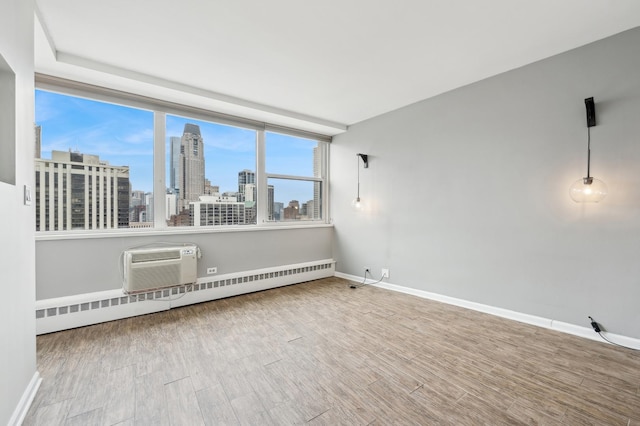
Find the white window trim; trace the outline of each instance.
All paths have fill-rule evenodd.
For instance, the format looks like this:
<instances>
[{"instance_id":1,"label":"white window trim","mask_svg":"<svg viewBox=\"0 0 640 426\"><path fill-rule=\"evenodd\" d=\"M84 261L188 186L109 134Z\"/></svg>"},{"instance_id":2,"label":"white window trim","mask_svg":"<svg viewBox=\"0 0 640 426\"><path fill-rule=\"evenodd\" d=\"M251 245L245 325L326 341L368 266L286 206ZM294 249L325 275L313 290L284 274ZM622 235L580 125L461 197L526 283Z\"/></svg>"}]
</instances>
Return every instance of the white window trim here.
<instances>
[{"instance_id":1,"label":"white window trim","mask_svg":"<svg viewBox=\"0 0 640 426\"><path fill-rule=\"evenodd\" d=\"M36 73L35 78L35 88L47 91L150 111L154 118L154 156L153 163L154 227L142 230L136 229L107 229L51 231L36 231L36 240L90 238L102 235L106 237L132 235L130 236L190 232L231 232L257 230L268 228L292 228L322 226L330 226L329 211L329 146L332 138L325 135L229 115L188 105L184 105L93 85ZM236 226L232 225L203 227L169 227L166 223L166 175L165 165L166 159L166 114L196 119L212 123L256 130L256 177L258 205L256 224ZM267 183L269 178L322 182L322 220L289 221L268 221L268 194ZM318 146L322 148L321 177L297 176L274 174L268 174L265 169L266 150L265 146L266 132L271 132L318 141Z\"/></svg>"}]
</instances>

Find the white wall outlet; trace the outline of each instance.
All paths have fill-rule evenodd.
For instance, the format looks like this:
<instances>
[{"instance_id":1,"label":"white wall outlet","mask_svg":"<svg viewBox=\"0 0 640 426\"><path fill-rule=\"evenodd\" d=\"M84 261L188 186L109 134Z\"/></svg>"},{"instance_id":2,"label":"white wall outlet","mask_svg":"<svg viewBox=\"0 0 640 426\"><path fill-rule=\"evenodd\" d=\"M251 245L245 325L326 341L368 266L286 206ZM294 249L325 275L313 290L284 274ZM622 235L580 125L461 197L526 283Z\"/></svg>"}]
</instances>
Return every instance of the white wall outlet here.
<instances>
[{"instance_id":1,"label":"white wall outlet","mask_svg":"<svg viewBox=\"0 0 640 426\"><path fill-rule=\"evenodd\" d=\"M381 270L381 274L383 278L389 278L389 269L384 268Z\"/></svg>"},{"instance_id":2,"label":"white wall outlet","mask_svg":"<svg viewBox=\"0 0 640 426\"><path fill-rule=\"evenodd\" d=\"M209 267L211 268L207 268L207 273L208 275L212 274L216 274L217 272L217 267Z\"/></svg>"}]
</instances>

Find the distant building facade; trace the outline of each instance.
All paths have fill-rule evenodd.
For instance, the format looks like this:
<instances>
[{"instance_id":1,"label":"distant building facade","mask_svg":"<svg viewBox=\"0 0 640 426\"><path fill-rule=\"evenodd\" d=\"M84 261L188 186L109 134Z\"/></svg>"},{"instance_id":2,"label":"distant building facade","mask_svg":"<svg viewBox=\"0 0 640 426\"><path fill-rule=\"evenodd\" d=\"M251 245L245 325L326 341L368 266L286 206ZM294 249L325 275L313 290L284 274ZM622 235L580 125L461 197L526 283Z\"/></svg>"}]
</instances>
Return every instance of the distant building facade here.
<instances>
[{"instance_id":1,"label":"distant building facade","mask_svg":"<svg viewBox=\"0 0 640 426\"><path fill-rule=\"evenodd\" d=\"M220 195L216 196L202 196L199 201L189 203L189 225L194 227L203 226L242 225L250 223L255 223L255 203L251 202L239 202L236 197Z\"/></svg>"},{"instance_id":2,"label":"distant building facade","mask_svg":"<svg viewBox=\"0 0 640 426\"><path fill-rule=\"evenodd\" d=\"M36 231L50 231L80 229L99 229L128 228L130 220L130 195L129 168L125 166L112 166L95 155L84 154L76 152L52 151L52 159L35 158L35 174Z\"/></svg>"},{"instance_id":3,"label":"distant building facade","mask_svg":"<svg viewBox=\"0 0 640 426\"><path fill-rule=\"evenodd\" d=\"M255 201L256 197L255 183L255 172L246 169L238 172L238 201L242 201L249 200Z\"/></svg>"},{"instance_id":4,"label":"distant building facade","mask_svg":"<svg viewBox=\"0 0 640 426\"><path fill-rule=\"evenodd\" d=\"M291 202L290 200L288 207L284 208L283 211L283 220L299 220L301 215L299 201L297 200L292 200Z\"/></svg>"},{"instance_id":5,"label":"distant building facade","mask_svg":"<svg viewBox=\"0 0 640 426\"><path fill-rule=\"evenodd\" d=\"M173 192L177 192L179 187L178 178L180 171L181 138L177 136L171 136L170 139L170 143L169 147L170 153L170 166L169 187Z\"/></svg>"}]
</instances>

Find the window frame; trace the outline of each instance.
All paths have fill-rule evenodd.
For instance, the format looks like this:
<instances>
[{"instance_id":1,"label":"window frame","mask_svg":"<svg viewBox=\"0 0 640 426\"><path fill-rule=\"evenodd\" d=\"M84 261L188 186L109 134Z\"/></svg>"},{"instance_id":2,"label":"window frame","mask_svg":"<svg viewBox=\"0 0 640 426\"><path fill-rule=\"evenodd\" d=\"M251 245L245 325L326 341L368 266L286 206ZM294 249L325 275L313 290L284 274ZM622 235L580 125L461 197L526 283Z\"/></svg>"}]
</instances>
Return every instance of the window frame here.
<instances>
[{"instance_id":1,"label":"window frame","mask_svg":"<svg viewBox=\"0 0 640 426\"><path fill-rule=\"evenodd\" d=\"M325 135L239 117L191 106L65 79L36 73L35 78L35 89L135 108L147 110L153 113L153 214L153 227L141 229L131 228L48 231L39 231L35 234L40 238L87 235L94 236L101 234L133 235L172 231L181 232L192 229L202 232L208 232L218 230L245 230L266 227L291 226L324 226L330 223L329 216L329 157L331 137ZM217 124L238 127L256 131L256 169L257 213L256 224L194 227L186 226L171 227L167 225L165 195L169 178L166 174L166 115L176 115ZM269 178L285 179L317 182L321 182L322 218L318 219L295 221L280 221L268 220L268 192L267 183ZM297 176L274 174L267 174L265 169L266 139L267 131L317 141L321 154L320 169L321 177Z\"/></svg>"},{"instance_id":2,"label":"window frame","mask_svg":"<svg viewBox=\"0 0 640 426\"><path fill-rule=\"evenodd\" d=\"M309 223L328 222L328 204L326 200L328 197L328 167L329 144L319 140L313 139L301 132L288 132L280 128L272 128L266 128L264 134L265 140L263 145L265 150L264 157L266 163L266 134L270 133L283 135L318 141L317 147L320 154L320 177L291 175L279 173L269 173L266 169L264 173L265 179L265 188L268 188L268 179L280 179L305 182L315 182L320 183L321 192L320 199L322 200L321 207L321 219L308 219L303 221L289 220L290 221L283 220L277 221L273 220L269 221L267 217L267 222L274 225L285 225L293 223Z\"/></svg>"}]
</instances>

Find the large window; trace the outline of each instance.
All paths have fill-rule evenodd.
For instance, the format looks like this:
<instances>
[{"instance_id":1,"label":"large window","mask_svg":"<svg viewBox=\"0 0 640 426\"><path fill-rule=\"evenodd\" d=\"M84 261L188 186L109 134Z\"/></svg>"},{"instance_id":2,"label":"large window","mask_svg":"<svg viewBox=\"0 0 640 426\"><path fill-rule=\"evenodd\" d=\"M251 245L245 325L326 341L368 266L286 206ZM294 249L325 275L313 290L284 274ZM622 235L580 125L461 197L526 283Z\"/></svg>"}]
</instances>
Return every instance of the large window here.
<instances>
[{"instance_id":1,"label":"large window","mask_svg":"<svg viewBox=\"0 0 640 426\"><path fill-rule=\"evenodd\" d=\"M35 181L36 231L86 230L153 226L153 193L153 112L125 106L40 90L36 90L35 97L36 114Z\"/></svg>"},{"instance_id":2,"label":"large window","mask_svg":"<svg viewBox=\"0 0 640 426\"><path fill-rule=\"evenodd\" d=\"M38 75L36 79L36 124L35 195L37 231L95 231L122 228L214 227L235 227L296 221L321 222L326 218L328 137L152 99L60 79Z\"/></svg>"},{"instance_id":3,"label":"large window","mask_svg":"<svg viewBox=\"0 0 640 426\"><path fill-rule=\"evenodd\" d=\"M257 210L256 159L256 146L257 134L255 130L236 127L172 115L167 115L166 120L167 186L167 206L166 217L169 226L207 226L256 224Z\"/></svg>"},{"instance_id":4,"label":"large window","mask_svg":"<svg viewBox=\"0 0 640 426\"><path fill-rule=\"evenodd\" d=\"M273 199L272 205L267 218L272 221L319 220L323 218L323 186L324 180L323 171L324 145L316 140L307 139L273 132L266 132L265 136L266 146L266 168L269 197Z\"/></svg>"}]
</instances>

